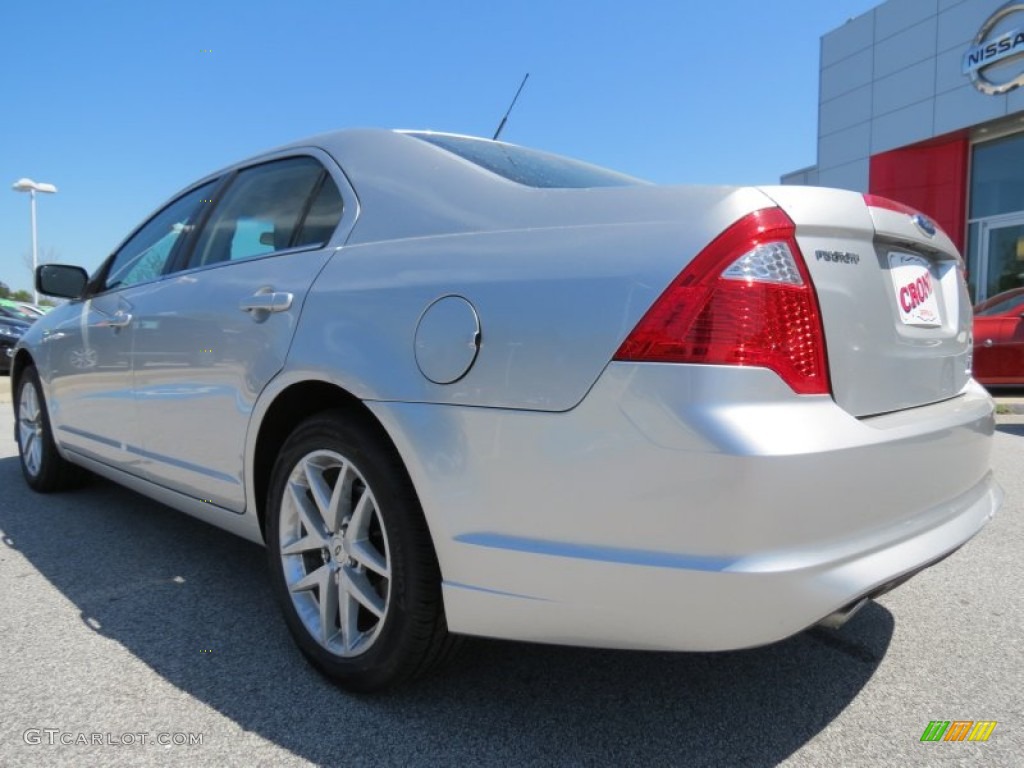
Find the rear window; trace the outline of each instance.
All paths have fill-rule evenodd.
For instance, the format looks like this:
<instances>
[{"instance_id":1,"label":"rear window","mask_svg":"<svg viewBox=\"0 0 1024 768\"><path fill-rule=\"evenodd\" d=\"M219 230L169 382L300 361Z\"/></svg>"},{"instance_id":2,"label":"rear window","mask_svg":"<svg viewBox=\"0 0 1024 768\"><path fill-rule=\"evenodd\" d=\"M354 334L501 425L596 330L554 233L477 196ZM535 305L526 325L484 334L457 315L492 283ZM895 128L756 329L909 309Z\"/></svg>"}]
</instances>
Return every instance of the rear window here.
<instances>
[{"instance_id":1,"label":"rear window","mask_svg":"<svg viewBox=\"0 0 1024 768\"><path fill-rule=\"evenodd\" d=\"M636 185L647 183L638 179L606 169L564 157L499 142L473 138L429 133L410 133L410 135L437 146L507 179L528 186L542 188L581 188Z\"/></svg>"}]
</instances>

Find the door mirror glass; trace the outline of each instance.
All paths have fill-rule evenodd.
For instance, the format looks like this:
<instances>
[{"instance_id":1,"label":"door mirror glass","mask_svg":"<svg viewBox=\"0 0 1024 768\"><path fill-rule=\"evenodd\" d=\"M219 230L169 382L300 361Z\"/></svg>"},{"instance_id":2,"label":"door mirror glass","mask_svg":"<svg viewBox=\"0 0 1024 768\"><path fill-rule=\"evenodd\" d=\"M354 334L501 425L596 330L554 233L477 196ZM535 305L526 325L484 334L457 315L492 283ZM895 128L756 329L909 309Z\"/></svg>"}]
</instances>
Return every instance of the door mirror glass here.
<instances>
[{"instance_id":1,"label":"door mirror glass","mask_svg":"<svg viewBox=\"0 0 1024 768\"><path fill-rule=\"evenodd\" d=\"M38 267L36 273L36 288L40 293L57 297L74 299L80 297L88 281L88 275L84 269L78 266L58 264L47 264Z\"/></svg>"}]
</instances>

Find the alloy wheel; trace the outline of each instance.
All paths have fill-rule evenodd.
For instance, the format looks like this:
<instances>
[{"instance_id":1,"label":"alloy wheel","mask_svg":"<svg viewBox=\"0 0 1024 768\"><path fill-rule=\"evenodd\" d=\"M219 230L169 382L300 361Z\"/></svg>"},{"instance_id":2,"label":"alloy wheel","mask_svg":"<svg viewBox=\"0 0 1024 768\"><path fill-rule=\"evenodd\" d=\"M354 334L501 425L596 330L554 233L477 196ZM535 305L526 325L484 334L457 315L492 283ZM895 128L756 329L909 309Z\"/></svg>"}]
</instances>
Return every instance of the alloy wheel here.
<instances>
[{"instance_id":1,"label":"alloy wheel","mask_svg":"<svg viewBox=\"0 0 1024 768\"><path fill-rule=\"evenodd\" d=\"M391 599L391 556L387 535L373 491L353 463L335 451L319 450L305 455L294 467L285 486L280 508L279 549L285 583L294 608L310 636L331 653L341 657L354 657L366 652L378 637L387 617Z\"/></svg>"},{"instance_id":2,"label":"alloy wheel","mask_svg":"<svg viewBox=\"0 0 1024 768\"><path fill-rule=\"evenodd\" d=\"M18 440L26 471L33 476L38 475L41 469L43 445L43 423L38 394L33 382L26 382L21 389L18 412Z\"/></svg>"}]
</instances>

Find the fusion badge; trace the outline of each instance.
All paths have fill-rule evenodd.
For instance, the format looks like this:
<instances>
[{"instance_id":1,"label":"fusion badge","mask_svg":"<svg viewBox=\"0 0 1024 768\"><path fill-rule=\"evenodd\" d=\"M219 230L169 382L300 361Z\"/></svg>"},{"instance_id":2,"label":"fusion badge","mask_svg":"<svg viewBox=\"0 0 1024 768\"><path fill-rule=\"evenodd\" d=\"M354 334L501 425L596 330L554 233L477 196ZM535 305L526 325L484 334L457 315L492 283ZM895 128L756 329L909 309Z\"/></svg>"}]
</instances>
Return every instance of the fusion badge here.
<instances>
[{"instance_id":1,"label":"fusion badge","mask_svg":"<svg viewBox=\"0 0 1024 768\"><path fill-rule=\"evenodd\" d=\"M822 261L849 264L857 264L860 260L860 256L854 253L841 251L815 250L815 256L817 261Z\"/></svg>"}]
</instances>

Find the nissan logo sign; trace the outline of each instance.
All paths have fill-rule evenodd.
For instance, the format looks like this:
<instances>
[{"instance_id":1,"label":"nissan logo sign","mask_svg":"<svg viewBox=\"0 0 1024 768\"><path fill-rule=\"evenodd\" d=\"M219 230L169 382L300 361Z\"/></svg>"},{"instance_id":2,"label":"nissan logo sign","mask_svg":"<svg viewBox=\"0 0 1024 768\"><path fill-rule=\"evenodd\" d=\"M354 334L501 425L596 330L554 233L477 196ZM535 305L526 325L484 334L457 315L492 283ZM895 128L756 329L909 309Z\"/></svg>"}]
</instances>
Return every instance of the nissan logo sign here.
<instances>
[{"instance_id":1,"label":"nissan logo sign","mask_svg":"<svg viewBox=\"0 0 1024 768\"><path fill-rule=\"evenodd\" d=\"M1007 2L995 11L982 25L963 58L962 68L963 74L968 76L979 91L992 95L1004 94L1024 84L1024 17L1024 2ZM1007 64L1020 59L1020 66L1013 68L1011 79L995 80L991 76L995 68L1005 72ZM996 27L1015 14L1021 14L1018 18L1021 24L1009 29L1004 26L1002 31L996 31Z\"/></svg>"}]
</instances>

